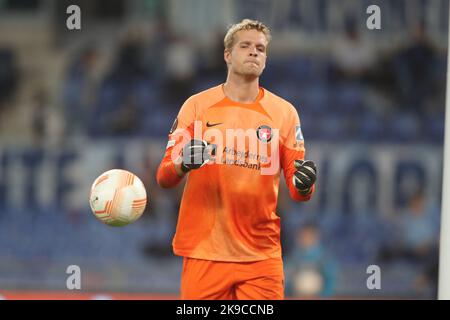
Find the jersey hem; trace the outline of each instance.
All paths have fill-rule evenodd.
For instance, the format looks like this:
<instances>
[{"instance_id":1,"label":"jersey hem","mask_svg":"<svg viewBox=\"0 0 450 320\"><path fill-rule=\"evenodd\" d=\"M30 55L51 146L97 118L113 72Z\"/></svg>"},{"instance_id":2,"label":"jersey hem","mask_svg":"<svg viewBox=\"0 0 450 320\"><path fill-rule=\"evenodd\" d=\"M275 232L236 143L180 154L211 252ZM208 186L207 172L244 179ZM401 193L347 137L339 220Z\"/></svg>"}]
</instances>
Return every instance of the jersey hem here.
<instances>
[{"instance_id":1,"label":"jersey hem","mask_svg":"<svg viewBox=\"0 0 450 320\"><path fill-rule=\"evenodd\" d=\"M282 258L281 252L277 252L273 254L261 256L244 256L240 257L219 255L199 255L191 253L181 250L173 249L173 253L178 256L192 258L196 259L213 261L230 262L251 262L260 261L277 258Z\"/></svg>"}]
</instances>

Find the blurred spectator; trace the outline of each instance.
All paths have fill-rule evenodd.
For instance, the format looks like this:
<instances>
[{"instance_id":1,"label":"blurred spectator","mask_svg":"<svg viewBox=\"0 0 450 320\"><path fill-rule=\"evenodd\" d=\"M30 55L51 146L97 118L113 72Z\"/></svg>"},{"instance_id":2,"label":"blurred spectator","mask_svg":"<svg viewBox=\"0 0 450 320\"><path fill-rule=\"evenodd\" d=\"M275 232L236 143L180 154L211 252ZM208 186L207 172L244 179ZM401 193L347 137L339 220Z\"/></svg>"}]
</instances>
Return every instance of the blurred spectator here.
<instances>
[{"instance_id":1,"label":"blurred spectator","mask_svg":"<svg viewBox=\"0 0 450 320\"><path fill-rule=\"evenodd\" d=\"M3 104L7 102L12 98L13 98L17 88L18 80L18 69L15 55L13 50L8 48L0 48L0 111L2 110Z\"/></svg>"},{"instance_id":2,"label":"blurred spectator","mask_svg":"<svg viewBox=\"0 0 450 320\"><path fill-rule=\"evenodd\" d=\"M390 261L394 259L403 259L412 263L422 263L434 255L438 239L438 228L436 210L426 202L426 198L423 191L419 190L412 195L406 209L400 216L396 222L397 238L395 242L391 243L391 247L385 248L381 251L381 257L383 261Z\"/></svg>"},{"instance_id":3,"label":"blurred spectator","mask_svg":"<svg viewBox=\"0 0 450 320\"><path fill-rule=\"evenodd\" d=\"M203 68L202 73L214 78L225 77L227 72L227 68L226 64L224 60L224 45L223 41L225 34L224 36L223 30L218 30L214 33L213 40L211 46L211 50L209 50L207 60L205 64L202 68Z\"/></svg>"},{"instance_id":4,"label":"blurred spectator","mask_svg":"<svg viewBox=\"0 0 450 320\"><path fill-rule=\"evenodd\" d=\"M336 262L331 257L321 243L320 232L316 225L308 223L298 230L297 239L297 245L289 255L286 260L286 291L287 295L298 297L299 296L320 296L324 297L333 295L335 292L338 271Z\"/></svg>"},{"instance_id":5,"label":"blurred spectator","mask_svg":"<svg viewBox=\"0 0 450 320\"><path fill-rule=\"evenodd\" d=\"M157 79L163 79L165 70L164 69L164 63L162 63L165 59L168 45L173 37L172 32L170 25L165 17L161 15L155 23L154 29L149 36L149 42L145 49L143 60L145 67L151 70L151 74L152 78Z\"/></svg>"},{"instance_id":6,"label":"blurred spectator","mask_svg":"<svg viewBox=\"0 0 450 320\"><path fill-rule=\"evenodd\" d=\"M134 26L127 30L119 44L112 64L101 82L93 109L88 120L90 133L96 135L110 135L115 136L136 134L139 130L140 126L140 112L142 104L136 92L147 84L146 80L149 79L151 71L144 58L146 45L146 35L143 29L139 26ZM147 90L152 90L149 86Z\"/></svg>"},{"instance_id":7,"label":"blurred spectator","mask_svg":"<svg viewBox=\"0 0 450 320\"><path fill-rule=\"evenodd\" d=\"M400 108L422 112L424 111L426 99L432 97L436 94L437 88L435 77L436 52L429 39L426 32L424 23L420 23L414 28L411 42L407 47L402 50L393 58L396 86L396 91L398 91L399 103Z\"/></svg>"},{"instance_id":8,"label":"blurred spectator","mask_svg":"<svg viewBox=\"0 0 450 320\"><path fill-rule=\"evenodd\" d=\"M46 116L48 104L47 98L46 94L42 91L38 91L33 98L34 108L33 112L32 125L32 130L33 138L35 139L36 143L40 144L44 140L46 131L46 126L45 128L46 120Z\"/></svg>"},{"instance_id":9,"label":"blurred spectator","mask_svg":"<svg viewBox=\"0 0 450 320\"><path fill-rule=\"evenodd\" d=\"M380 250L380 263L403 261L412 265L418 272L413 284L417 294L423 297L435 297L436 292L437 278L439 227L439 208L432 203L427 203L424 192L420 190L411 195L408 206L398 219L394 231L396 234L391 241Z\"/></svg>"},{"instance_id":10,"label":"blurred spectator","mask_svg":"<svg viewBox=\"0 0 450 320\"><path fill-rule=\"evenodd\" d=\"M167 88L166 92L171 102L173 102L175 107L178 108L193 92L193 83L196 69L195 68L195 53L193 45L190 39L185 37L176 37L170 44L167 49L166 62L165 60L166 66Z\"/></svg>"},{"instance_id":11,"label":"blurred spectator","mask_svg":"<svg viewBox=\"0 0 450 320\"><path fill-rule=\"evenodd\" d=\"M53 108L50 102L50 98L48 92L44 89L37 89L35 92L31 102L31 107L32 111L31 116L31 127L33 140L36 145L40 146L44 144L51 145L62 143L64 128L65 124L62 116L56 108Z\"/></svg>"},{"instance_id":12,"label":"blurred spectator","mask_svg":"<svg viewBox=\"0 0 450 320\"><path fill-rule=\"evenodd\" d=\"M126 96L122 102L120 102L117 109L111 109L102 114L105 133L115 136L116 135L129 135L135 133L138 129L140 125L139 122L139 117L138 108L134 97L131 93L130 95Z\"/></svg>"},{"instance_id":13,"label":"blurred spectator","mask_svg":"<svg viewBox=\"0 0 450 320\"><path fill-rule=\"evenodd\" d=\"M171 192L161 192L155 184L153 184L151 189L153 193L151 193L154 200L148 213L146 218L150 221L148 234L142 248L143 254L150 258L154 258L171 257L173 253L172 250L172 240L176 226L179 209L180 197L175 190L171 190Z\"/></svg>"},{"instance_id":14,"label":"blurred spectator","mask_svg":"<svg viewBox=\"0 0 450 320\"><path fill-rule=\"evenodd\" d=\"M144 57L146 40L143 32L137 27L128 31L119 45L116 60L112 68L112 76L122 82L126 83L131 81L135 81L143 77L148 76L149 72L145 63Z\"/></svg>"},{"instance_id":15,"label":"blurred spectator","mask_svg":"<svg viewBox=\"0 0 450 320\"><path fill-rule=\"evenodd\" d=\"M361 37L357 29L357 24L354 19L350 19L346 22L344 38L339 38L334 44L332 49L333 55L333 62L336 79L341 80L366 81L370 78L370 74L376 62L376 54L374 50L367 41L364 41Z\"/></svg>"},{"instance_id":16,"label":"blurred spectator","mask_svg":"<svg viewBox=\"0 0 450 320\"><path fill-rule=\"evenodd\" d=\"M96 87L94 83L93 70L97 62L98 55L96 50L94 47L88 46L82 50L80 54L77 55L69 67L63 91L64 97L65 115L66 121L68 125L67 130L67 134L71 134L77 132L83 132L85 129L85 124L88 117L88 113L92 103L94 91Z\"/></svg>"}]
</instances>

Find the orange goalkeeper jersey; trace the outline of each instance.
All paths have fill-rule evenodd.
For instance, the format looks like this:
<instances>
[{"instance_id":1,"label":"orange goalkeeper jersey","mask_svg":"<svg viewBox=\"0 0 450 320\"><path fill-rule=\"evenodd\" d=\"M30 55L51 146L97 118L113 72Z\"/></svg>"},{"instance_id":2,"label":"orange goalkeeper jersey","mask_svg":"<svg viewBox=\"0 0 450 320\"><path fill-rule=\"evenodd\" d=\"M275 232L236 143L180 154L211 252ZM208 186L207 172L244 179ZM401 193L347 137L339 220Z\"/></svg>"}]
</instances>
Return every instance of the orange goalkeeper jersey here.
<instances>
[{"instance_id":1,"label":"orange goalkeeper jersey","mask_svg":"<svg viewBox=\"0 0 450 320\"><path fill-rule=\"evenodd\" d=\"M178 159L182 146L192 138L201 139L215 146L214 158L198 169L192 170L186 175L187 179L182 198L176 231L172 244L176 255L208 260L241 262L262 260L281 256L280 231L280 219L276 212L280 173L282 169L291 197L297 201L309 201L314 189L306 196L299 195L292 182L295 159L304 159L305 152L299 117L296 110L291 104L267 90L260 88L258 98L252 103L246 104L233 101L225 97L222 84L190 97L181 108L170 132L165 154L157 172L157 182L161 187L168 188L176 185L183 179L177 175L174 164Z\"/></svg>"}]
</instances>

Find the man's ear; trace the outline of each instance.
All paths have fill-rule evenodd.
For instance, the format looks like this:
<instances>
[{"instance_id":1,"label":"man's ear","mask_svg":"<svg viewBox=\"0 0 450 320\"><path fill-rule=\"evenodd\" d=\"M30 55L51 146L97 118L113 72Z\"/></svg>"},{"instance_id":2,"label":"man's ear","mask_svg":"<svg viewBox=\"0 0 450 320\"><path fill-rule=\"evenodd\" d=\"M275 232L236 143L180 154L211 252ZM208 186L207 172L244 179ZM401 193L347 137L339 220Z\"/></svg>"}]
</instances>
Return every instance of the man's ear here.
<instances>
[{"instance_id":1,"label":"man's ear","mask_svg":"<svg viewBox=\"0 0 450 320\"><path fill-rule=\"evenodd\" d=\"M227 65L231 62L231 52L229 50L225 49L224 52L224 59Z\"/></svg>"}]
</instances>

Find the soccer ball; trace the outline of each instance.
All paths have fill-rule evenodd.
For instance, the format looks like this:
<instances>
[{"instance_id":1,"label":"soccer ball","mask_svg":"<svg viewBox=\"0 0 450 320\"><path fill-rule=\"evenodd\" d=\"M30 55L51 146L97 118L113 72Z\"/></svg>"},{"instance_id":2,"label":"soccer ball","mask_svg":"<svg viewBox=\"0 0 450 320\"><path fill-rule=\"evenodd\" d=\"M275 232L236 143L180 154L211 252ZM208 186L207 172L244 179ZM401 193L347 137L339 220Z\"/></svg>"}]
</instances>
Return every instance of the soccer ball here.
<instances>
[{"instance_id":1,"label":"soccer ball","mask_svg":"<svg viewBox=\"0 0 450 320\"><path fill-rule=\"evenodd\" d=\"M92 185L90 193L90 206L95 217L104 223L111 226L124 226L134 222L142 215L147 203L147 197L145 188L141 180L135 175L129 171L118 169L113 169L103 173L96 179Z\"/></svg>"}]
</instances>

